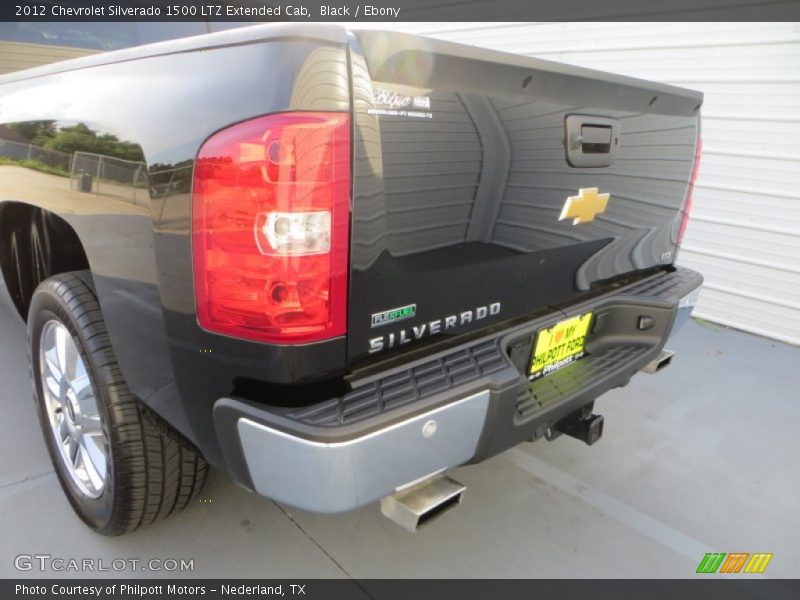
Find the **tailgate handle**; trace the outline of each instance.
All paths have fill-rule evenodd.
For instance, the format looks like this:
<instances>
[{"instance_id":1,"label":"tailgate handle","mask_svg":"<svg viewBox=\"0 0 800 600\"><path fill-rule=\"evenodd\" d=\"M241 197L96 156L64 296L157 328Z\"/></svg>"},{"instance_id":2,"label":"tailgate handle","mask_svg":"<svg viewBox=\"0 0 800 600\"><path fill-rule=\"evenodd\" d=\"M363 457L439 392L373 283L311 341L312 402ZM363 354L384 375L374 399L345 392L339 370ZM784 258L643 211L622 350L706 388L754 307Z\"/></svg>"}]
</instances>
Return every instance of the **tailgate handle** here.
<instances>
[{"instance_id":1,"label":"tailgate handle","mask_svg":"<svg viewBox=\"0 0 800 600\"><path fill-rule=\"evenodd\" d=\"M583 153L609 153L611 149L612 134L610 126L596 125L582 125L580 134L575 136L580 142L580 148Z\"/></svg>"},{"instance_id":2,"label":"tailgate handle","mask_svg":"<svg viewBox=\"0 0 800 600\"><path fill-rule=\"evenodd\" d=\"M604 167L609 166L615 162L619 143L619 121L612 118L588 115L568 115L565 120L565 142L567 163L574 167Z\"/></svg>"}]
</instances>

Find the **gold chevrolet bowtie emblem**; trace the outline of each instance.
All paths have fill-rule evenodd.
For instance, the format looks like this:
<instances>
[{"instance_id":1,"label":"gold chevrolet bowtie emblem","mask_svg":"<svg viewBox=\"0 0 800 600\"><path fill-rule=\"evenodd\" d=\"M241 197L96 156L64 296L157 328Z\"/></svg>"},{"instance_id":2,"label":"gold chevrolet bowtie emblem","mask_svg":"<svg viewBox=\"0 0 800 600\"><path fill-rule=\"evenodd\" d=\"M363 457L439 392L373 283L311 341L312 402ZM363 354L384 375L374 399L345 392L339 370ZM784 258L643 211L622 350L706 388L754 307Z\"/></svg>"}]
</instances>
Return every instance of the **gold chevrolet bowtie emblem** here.
<instances>
[{"instance_id":1,"label":"gold chevrolet bowtie emblem","mask_svg":"<svg viewBox=\"0 0 800 600\"><path fill-rule=\"evenodd\" d=\"M576 225L593 221L596 215L604 213L610 197L609 193L598 194L598 188L581 188L577 196L568 197L560 215L559 220L564 220L569 218L573 219L573 224Z\"/></svg>"}]
</instances>

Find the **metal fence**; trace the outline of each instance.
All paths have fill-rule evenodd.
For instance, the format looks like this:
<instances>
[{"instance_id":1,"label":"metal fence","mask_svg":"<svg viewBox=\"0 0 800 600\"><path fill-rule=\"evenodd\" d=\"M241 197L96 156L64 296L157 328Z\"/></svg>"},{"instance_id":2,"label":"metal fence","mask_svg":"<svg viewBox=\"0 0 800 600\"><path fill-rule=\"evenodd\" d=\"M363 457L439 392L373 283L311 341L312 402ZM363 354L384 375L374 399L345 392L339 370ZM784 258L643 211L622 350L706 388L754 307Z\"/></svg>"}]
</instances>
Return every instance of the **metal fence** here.
<instances>
[{"instance_id":1,"label":"metal fence","mask_svg":"<svg viewBox=\"0 0 800 600\"><path fill-rule=\"evenodd\" d=\"M162 198L177 193L183 193L188 192L191 188L191 176L194 168L192 164L158 170L150 171L150 192L152 197L157 198Z\"/></svg>"},{"instance_id":2,"label":"metal fence","mask_svg":"<svg viewBox=\"0 0 800 600\"><path fill-rule=\"evenodd\" d=\"M148 177L145 163L140 161L131 161L103 155L84 152L75 152L72 159L71 170L71 188L78 191L115 196L137 205L137 200L143 203L147 202L148 194Z\"/></svg>"},{"instance_id":3,"label":"metal fence","mask_svg":"<svg viewBox=\"0 0 800 600\"><path fill-rule=\"evenodd\" d=\"M0 139L0 157L6 157L17 160L35 160L51 167L57 168L67 172L71 172L73 154L49 149L27 143L21 143L6 139Z\"/></svg>"}]
</instances>

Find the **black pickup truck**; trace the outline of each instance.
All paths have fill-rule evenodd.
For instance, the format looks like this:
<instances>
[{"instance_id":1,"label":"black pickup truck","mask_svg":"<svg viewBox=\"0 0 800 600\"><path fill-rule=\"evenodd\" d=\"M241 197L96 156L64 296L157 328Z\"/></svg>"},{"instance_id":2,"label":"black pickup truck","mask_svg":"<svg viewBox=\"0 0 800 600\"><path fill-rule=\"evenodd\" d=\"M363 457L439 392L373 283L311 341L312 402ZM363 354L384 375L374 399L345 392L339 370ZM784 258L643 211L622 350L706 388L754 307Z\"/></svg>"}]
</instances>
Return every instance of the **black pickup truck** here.
<instances>
[{"instance_id":1,"label":"black pickup truck","mask_svg":"<svg viewBox=\"0 0 800 600\"><path fill-rule=\"evenodd\" d=\"M445 474L451 467L481 461L519 443L567 434L591 444L602 435L603 418L593 413L595 399L643 369L653 372L669 363L666 339L694 306L703 277L674 263L687 221L700 152L700 92L399 33L348 30L334 25L268 24L90 56L0 77L0 263L9 301L27 323L30 370L44 437L61 483L78 516L101 534L120 534L184 507L197 497L210 465L226 470L239 485L289 505L317 512L341 512L380 500L383 512L411 530L460 501L463 487Z\"/></svg>"}]
</instances>

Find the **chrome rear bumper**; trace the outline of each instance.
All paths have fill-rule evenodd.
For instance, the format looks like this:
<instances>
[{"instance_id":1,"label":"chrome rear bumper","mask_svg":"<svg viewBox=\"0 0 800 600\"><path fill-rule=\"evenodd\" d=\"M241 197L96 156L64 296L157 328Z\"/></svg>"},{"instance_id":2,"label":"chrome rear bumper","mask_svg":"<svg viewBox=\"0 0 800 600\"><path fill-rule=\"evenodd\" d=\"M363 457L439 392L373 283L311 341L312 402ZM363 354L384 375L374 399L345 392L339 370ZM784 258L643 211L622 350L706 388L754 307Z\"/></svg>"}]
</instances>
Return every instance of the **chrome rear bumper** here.
<instances>
[{"instance_id":1,"label":"chrome rear bumper","mask_svg":"<svg viewBox=\"0 0 800 600\"><path fill-rule=\"evenodd\" d=\"M239 419L237 426L242 448L246 457L255 491L278 501L311 511L325 513L342 512L370 503L393 493L399 489L469 460L475 453L486 417L490 393L486 390L379 430L344 442L324 443L297 437L245 418Z\"/></svg>"}]
</instances>

